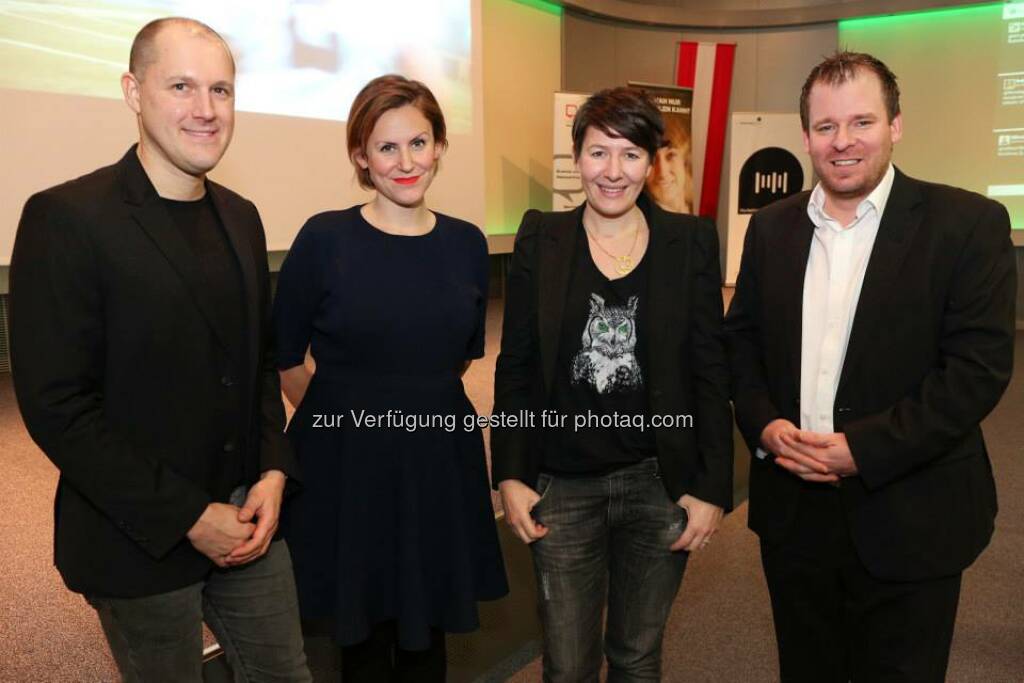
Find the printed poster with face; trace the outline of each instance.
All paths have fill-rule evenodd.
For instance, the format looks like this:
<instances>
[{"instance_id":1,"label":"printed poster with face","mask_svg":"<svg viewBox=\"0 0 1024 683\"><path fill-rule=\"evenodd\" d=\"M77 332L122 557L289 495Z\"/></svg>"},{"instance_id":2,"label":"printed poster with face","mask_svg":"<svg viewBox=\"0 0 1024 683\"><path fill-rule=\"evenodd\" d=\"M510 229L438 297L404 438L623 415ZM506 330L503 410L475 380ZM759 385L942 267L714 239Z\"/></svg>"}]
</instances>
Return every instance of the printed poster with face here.
<instances>
[{"instance_id":1,"label":"printed poster with face","mask_svg":"<svg viewBox=\"0 0 1024 683\"><path fill-rule=\"evenodd\" d=\"M674 212L692 214L694 205L694 186L693 181L691 132L693 89L673 86L657 85L631 81L627 85L645 90L662 114L665 126L665 145L659 150L646 185L647 192L663 209Z\"/></svg>"}]
</instances>

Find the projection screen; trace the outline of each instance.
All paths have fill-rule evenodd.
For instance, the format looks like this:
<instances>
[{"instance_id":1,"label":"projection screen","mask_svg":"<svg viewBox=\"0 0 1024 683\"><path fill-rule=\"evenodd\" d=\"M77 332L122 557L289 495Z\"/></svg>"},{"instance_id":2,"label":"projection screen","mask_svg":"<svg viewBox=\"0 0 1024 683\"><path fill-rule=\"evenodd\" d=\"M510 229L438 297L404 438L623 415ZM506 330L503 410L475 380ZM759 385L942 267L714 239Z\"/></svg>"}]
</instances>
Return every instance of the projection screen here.
<instances>
[{"instance_id":1,"label":"projection screen","mask_svg":"<svg viewBox=\"0 0 1024 683\"><path fill-rule=\"evenodd\" d=\"M904 124L904 137L897 145L894 160L905 172L922 179L964 187L1002 202L1010 211L1015 243L1024 245L1024 2L1001 2L883 17L840 21L839 40L841 47L872 53L887 63L899 78Z\"/></svg>"},{"instance_id":2,"label":"projection screen","mask_svg":"<svg viewBox=\"0 0 1024 683\"><path fill-rule=\"evenodd\" d=\"M135 118L121 98L119 78L126 69L132 36L149 20L163 16L191 16L209 24L227 39L237 60L236 104L238 112L233 143L211 177L253 200L262 212L270 250L286 250L305 219L316 212L364 201L370 196L358 187L345 151L345 119L354 94L372 77L393 72L424 81L439 98L449 126L450 146L428 197L431 207L482 225L484 218L483 146L479 30L479 0L378 0L368 3L333 0L0 0L0 165L3 169L0 209L0 265L8 264L22 204L34 192L115 162L137 137Z\"/></svg>"}]
</instances>

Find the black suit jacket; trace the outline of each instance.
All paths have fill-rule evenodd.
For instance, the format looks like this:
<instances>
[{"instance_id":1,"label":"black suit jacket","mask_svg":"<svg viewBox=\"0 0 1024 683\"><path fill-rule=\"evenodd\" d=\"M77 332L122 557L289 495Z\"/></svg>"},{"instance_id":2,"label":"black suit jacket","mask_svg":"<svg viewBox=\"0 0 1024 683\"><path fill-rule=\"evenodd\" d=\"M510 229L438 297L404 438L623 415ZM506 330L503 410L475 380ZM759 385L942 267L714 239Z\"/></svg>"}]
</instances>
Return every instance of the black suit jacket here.
<instances>
[{"instance_id":1,"label":"black suit jacket","mask_svg":"<svg viewBox=\"0 0 1024 683\"><path fill-rule=\"evenodd\" d=\"M841 480L841 491L854 543L865 567L879 579L914 580L953 574L967 567L989 542L997 509L994 483L979 423L996 405L1011 377L1014 336L1015 268L1006 209L999 204L971 192L911 179L897 170L865 275L834 405L834 427L846 435L860 475ZM752 453L760 445L760 433L771 420L784 417L799 426L800 373L803 281L814 228L807 214L808 191L768 206L751 217L735 294L725 321L732 363L737 423ZM802 495L800 480L769 461L751 458L749 526L769 544L786 538Z\"/></svg>"},{"instance_id":2,"label":"black suit jacket","mask_svg":"<svg viewBox=\"0 0 1024 683\"><path fill-rule=\"evenodd\" d=\"M212 181L205 183L240 265L248 325L247 381L239 382L227 372L234 349L226 347L222 321L212 314L198 262L173 224L132 148L118 163L32 196L26 203L17 232L10 273L12 371L18 402L30 436L61 471L55 504L55 562L70 590L103 596L134 597L168 591L200 580L213 564L191 546L185 535L211 501L226 501L230 492L219 464L226 454L244 448L247 484L270 468L295 476L294 458L283 436L284 415L269 343L268 313L270 297L265 238L255 205ZM239 387L249 387L243 428L226 416L237 411Z\"/></svg>"},{"instance_id":3,"label":"black suit jacket","mask_svg":"<svg viewBox=\"0 0 1024 683\"><path fill-rule=\"evenodd\" d=\"M649 284L648 399L652 415L693 415L693 428L656 428L658 457L665 486L673 501L686 493L729 510L732 505L732 425L728 394L728 366L721 333L722 307L718 241L714 225L705 220L664 211L643 196L638 203L645 214L651 234L645 258L650 259ZM495 375L495 413L516 414L523 410L538 412L549 407L571 269L584 204L572 211L543 213L533 210L526 212L518 232L508 278L501 347ZM543 429L491 428L493 483L516 478L534 487L541 467Z\"/></svg>"}]
</instances>

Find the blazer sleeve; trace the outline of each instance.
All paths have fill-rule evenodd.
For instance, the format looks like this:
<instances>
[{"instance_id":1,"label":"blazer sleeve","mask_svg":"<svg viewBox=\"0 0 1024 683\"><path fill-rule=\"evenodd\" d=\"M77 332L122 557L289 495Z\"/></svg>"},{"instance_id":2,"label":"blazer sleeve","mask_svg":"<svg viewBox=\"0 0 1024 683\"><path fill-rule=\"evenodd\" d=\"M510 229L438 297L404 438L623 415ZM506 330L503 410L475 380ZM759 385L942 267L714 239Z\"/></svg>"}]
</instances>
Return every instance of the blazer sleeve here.
<instances>
[{"instance_id":1,"label":"blazer sleeve","mask_svg":"<svg viewBox=\"0 0 1024 683\"><path fill-rule=\"evenodd\" d=\"M759 228L758 214L753 214L747 230L734 295L725 318L725 334L731 369L731 389L737 425L752 455L760 445L761 434L767 424L782 416L772 400L763 362L762 339L760 325L760 297L763 285L759 280Z\"/></svg>"},{"instance_id":2,"label":"blazer sleeve","mask_svg":"<svg viewBox=\"0 0 1024 683\"><path fill-rule=\"evenodd\" d=\"M537 257L542 215L540 211L530 210L524 216L517 232L507 280L500 352L496 362L494 414L517 414L521 411L535 408L531 400L537 390L533 383L539 381L538 369L540 352L537 334ZM491 430L492 462L492 481L495 488L504 479L517 479L532 486L539 466L539 454L534 452L536 445L529 430L523 427L514 428L494 426Z\"/></svg>"},{"instance_id":3,"label":"blazer sleeve","mask_svg":"<svg viewBox=\"0 0 1024 683\"><path fill-rule=\"evenodd\" d=\"M148 554L159 559L180 542L211 501L207 493L195 483L137 449L110 428L105 418L103 376L106 357L102 271L80 217L56 193L35 194L26 204L19 222L10 271L10 335L13 379L17 399L28 433L60 471L63 485L71 486L105 515Z\"/></svg>"},{"instance_id":4,"label":"blazer sleeve","mask_svg":"<svg viewBox=\"0 0 1024 683\"><path fill-rule=\"evenodd\" d=\"M256 207L251 205L258 228L259 246L257 250L261 292L260 352L258 358L258 377L260 433L260 471L279 470L287 476L289 491L293 489L300 478L298 463L290 444L285 435L285 414L281 395L280 380L277 368L277 358L272 318L272 303L269 268L264 229Z\"/></svg>"},{"instance_id":5,"label":"blazer sleeve","mask_svg":"<svg viewBox=\"0 0 1024 683\"><path fill-rule=\"evenodd\" d=\"M690 348L696 406L694 425L696 430L699 468L688 493L703 501L712 503L727 510L732 509L733 451L732 413L729 401L729 367L723 340L723 310L718 235L714 224L708 220L699 220L696 237L695 280L692 317L693 324L690 336Z\"/></svg>"},{"instance_id":6,"label":"blazer sleeve","mask_svg":"<svg viewBox=\"0 0 1024 683\"><path fill-rule=\"evenodd\" d=\"M868 488L877 488L946 453L976 427L998 402L1011 378L1015 329L1016 273L1008 213L1000 203L986 202L961 250L946 298L946 305L939 335L939 358L914 391L883 411L845 423L843 429L861 477Z\"/></svg>"}]
</instances>

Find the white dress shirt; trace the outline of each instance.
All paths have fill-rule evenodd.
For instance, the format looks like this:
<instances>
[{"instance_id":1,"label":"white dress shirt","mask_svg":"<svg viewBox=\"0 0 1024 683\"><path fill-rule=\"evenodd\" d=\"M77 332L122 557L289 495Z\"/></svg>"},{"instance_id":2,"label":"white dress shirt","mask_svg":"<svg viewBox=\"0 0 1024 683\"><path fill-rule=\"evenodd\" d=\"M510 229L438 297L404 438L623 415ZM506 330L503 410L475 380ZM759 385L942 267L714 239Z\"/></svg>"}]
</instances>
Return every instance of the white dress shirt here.
<instances>
[{"instance_id":1,"label":"white dress shirt","mask_svg":"<svg viewBox=\"0 0 1024 683\"><path fill-rule=\"evenodd\" d=\"M809 217L815 227L806 267L803 292L800 388L800 429L823 433L834 433L833 416L834 403L856 310L867 266L895 175L891 162L886 173L872 192L857 205L854 222L845 227L827 214L824 207L826 193L819 182L812 191L807 209ZM762 448L757 448L757 458L764 458L768 455Z\"/></svg>"},{"instance_id":2,"label":"white dress shirt","mask_svg":"<svg viewBox=\"0 0 1024 683\"><path fill-rule=\"evenodd\" d=\"M895 172L892 164L873 191L857 206L853 222L845 228L825 212L825 193L820 183L813 190L806 210L815 227L806 268L803 292L800 391L800 429L824 433L834 432L833 411L835 398L866 270L881 220L893 183Z\"/></svg>"}]
</instances>

